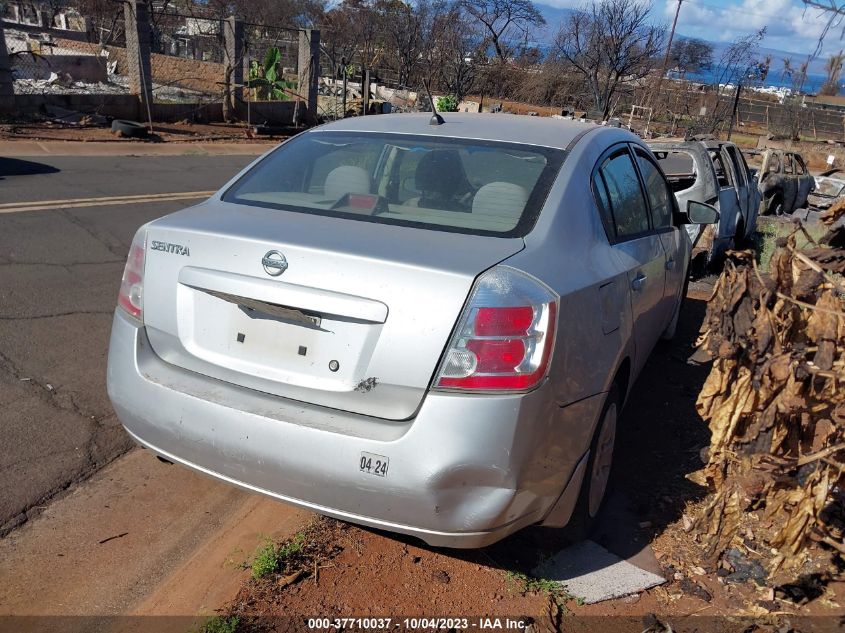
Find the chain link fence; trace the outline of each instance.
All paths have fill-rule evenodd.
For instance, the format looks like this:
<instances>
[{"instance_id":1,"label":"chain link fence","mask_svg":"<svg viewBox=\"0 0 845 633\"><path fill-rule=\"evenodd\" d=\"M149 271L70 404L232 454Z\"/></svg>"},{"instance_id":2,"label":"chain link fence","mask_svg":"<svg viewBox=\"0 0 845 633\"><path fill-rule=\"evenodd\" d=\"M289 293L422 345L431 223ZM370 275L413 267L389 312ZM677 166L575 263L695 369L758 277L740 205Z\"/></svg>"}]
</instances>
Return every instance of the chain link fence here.
<instances>
[{"instance_id":1,"label":"chain link fence","mask_svg":"<svg viewBox=\"0 0 845 633\"><path fill-rule=\"evenodd\" d=\"M220 19L200 12L184 12L159 8L154 5L150 13L150 40L151 58L150 63L153 101L157 103L173 103L192 104L201 109L213 102L220 101L225 91L222 82L224 71L225 49L223 23Z\"/></svg>"}]
</instances>

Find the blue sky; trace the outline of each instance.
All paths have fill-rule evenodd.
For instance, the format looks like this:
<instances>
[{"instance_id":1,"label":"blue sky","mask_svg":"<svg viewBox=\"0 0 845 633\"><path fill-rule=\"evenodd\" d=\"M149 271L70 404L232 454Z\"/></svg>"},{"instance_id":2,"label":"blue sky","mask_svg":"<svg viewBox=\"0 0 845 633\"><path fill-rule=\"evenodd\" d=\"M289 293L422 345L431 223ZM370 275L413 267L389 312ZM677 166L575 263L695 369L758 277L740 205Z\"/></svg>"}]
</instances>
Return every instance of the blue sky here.
<instances>
[{"instance_id":1,"label":"blue sky","mask_svg":"<svg viewBox=\"0 0 845 633\"><path fill-rule=\"evenodd\" d=\"M793 53L798 57L812 53L828 19L826 15L816 9L806 8L801 0L683 0L677 30L682 35L717 42L729 42L740 36L751 34L767 25L767 35L762 44L765 48L776 49ZM830 30L825 39L822 55L826 55L845 47L845 40L841 39L842 26ZM677 0L654 0L655 17L661 18L670 24L677 6ZM557 8L575 8L584 3L577 0L542 0L542 4Z\"/></svg>"}]
</instances>

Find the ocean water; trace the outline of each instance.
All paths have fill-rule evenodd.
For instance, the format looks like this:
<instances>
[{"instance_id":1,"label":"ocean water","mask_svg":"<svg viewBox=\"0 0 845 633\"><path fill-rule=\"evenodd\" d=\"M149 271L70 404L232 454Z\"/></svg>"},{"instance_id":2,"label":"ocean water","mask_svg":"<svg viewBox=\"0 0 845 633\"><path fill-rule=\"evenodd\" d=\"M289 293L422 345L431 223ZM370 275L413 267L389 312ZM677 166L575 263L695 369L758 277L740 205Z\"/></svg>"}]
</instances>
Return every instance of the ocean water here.
<instances>
[{"instance_id":1,"label":"ocean water","mask_svg":"<svg viewBox=\"0 0 845 633\"><path fill-rule=\"evenodd\" d=\"M748 85L794 88L794 83L792 78L788 77L783 77L780 71L771 71L764 82L758 80L748 81ZM820 90L826 79L826 75L808 73L803 85L802 92L809 94L816 94ZM685 78L691 81L696 81L708 84L712 83L716 80L715 75L712 71L703 71L699 73L687 73ZM840 83L840 89L838 94L843 94L843 88ZM669 76L677 76L670 72Z\"/></svg>"}]
</instances>

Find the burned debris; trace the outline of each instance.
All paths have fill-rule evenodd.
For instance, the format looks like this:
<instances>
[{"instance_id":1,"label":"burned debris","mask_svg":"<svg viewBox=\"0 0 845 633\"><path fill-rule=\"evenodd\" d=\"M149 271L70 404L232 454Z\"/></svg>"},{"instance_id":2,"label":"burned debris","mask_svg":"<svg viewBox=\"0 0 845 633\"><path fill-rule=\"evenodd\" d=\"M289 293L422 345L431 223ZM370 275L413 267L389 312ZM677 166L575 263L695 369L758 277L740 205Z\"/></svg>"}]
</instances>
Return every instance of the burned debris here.
<instances>
[{"instance_id":1,"label":"burned debris","mask_svg":"<svg viewBox=\"0 0 845 633\"><path fill-rule=\"evenodd\" d=\"M845 283L841 274L845 268L845 203L839 202L821 217L829 231L816 243L799 223L792 235L779 241L768 274L761 273L751 251L731 253L710 299L698 347L713 357L712 369L698 399L696 407L713 432L707 463L702 474L713 494L693 526L711 561L737 559L735 545L747 548L751 524L762 547L756 549L770 576L778 572L798 573L815 545L835 558L845 555L845 390ZM800 232L810 241L805 249L796 248L796 234Z\"/></svg>"}]
</instances>

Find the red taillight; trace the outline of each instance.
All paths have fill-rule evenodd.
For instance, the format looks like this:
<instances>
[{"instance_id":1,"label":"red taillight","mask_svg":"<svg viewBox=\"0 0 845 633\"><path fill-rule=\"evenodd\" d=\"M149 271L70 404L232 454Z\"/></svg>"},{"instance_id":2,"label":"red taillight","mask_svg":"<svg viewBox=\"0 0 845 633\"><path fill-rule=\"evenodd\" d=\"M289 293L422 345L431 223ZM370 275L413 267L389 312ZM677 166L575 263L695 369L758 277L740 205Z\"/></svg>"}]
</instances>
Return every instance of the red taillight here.
<instances>
[{"instance_id":1,"label":"red taillight","mask_svg":"<svg viewBox=\"0 0 845 633\"><path fill-rule=\"evenodd\" d=\"M142 312L143 308L142 303L146 234L142 229L136 235L132 242L123 275L117 304L132 316L140 320L143 318Z\"/></svg>"},{"instance_id":2,"label":"red taillight","mask_svg":"<svg viewBox=\"0 0 845 633\"><path fill-rule=\"evenodd\" d=\"M491 340L479 339L472 339L467 342L467 349L473 352L477 359L476 373L490 373L513 372L524 360L526 350L524 342L519 339Z\"/></svg>"},{"instance_id":3,"label":"red taillight","mask_svg":"<svg viewBox=\"0 0 845 633\"><path fill-rule=\"evenodd\" d=\"M485 307L479 308L475 318L475 333L480 336L503 335L524 335L534 320L534 311L531 306L515 307L497 308Z\"/></svg>"},{"instance_id":4,"label":"red taillight","mask_svg":"<svg viewBox=\"0 0 845 633\"><path fill-rule=\"evenodd\" d=\"M546 375L552 354L557 312L557 296L538 280L508 267L497 267L484 274L476 284L471 298L447 351L435 384L436 388L477 391L526 391L536 386Z\"/></svg>"}]
</instances>

